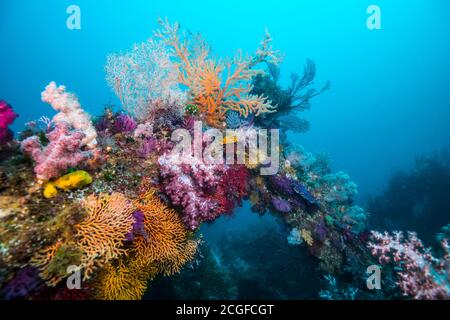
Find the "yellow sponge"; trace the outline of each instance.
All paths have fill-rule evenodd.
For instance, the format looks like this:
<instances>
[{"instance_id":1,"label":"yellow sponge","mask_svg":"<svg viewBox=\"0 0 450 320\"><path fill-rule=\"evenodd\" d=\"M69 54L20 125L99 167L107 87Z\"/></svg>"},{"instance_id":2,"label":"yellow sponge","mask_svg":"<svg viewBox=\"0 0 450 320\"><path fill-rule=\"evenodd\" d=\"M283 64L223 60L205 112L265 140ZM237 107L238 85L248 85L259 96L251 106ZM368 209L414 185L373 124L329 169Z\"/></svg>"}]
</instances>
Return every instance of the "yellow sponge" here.
<instances>
[{"instance_id":1,"label":"yellow sponge","mask_svg":"<svg viewBox=\"0 0 450 320\"><path fill-rule=\"evenodd\" d=\"M43 193L44 197L49 198L56 196L58 192L57 189L60 189L65 191L80 188L92 183L93 179L86 171L80 170L65 175L52 182L48 182L45 187Z\"/></svg>"}]
</instances>

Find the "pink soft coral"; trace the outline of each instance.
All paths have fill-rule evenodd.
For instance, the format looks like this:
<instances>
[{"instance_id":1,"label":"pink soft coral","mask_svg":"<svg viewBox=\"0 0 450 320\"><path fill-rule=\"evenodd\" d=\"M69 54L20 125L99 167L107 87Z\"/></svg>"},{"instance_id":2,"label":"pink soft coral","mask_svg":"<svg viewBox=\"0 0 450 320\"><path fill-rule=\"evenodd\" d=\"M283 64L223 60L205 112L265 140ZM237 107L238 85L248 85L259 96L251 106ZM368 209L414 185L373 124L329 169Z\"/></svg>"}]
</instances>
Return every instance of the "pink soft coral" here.
<instances>
[{"instance_id":1,"label":"pink soft coral","mask_svg":"<svg viewBox=\"0 0 450 320\"><path fill-rule=\"evenodd\" d=\"M73 94L66 91L66 87L61 85L57 86L55 82L50 82L50 83L41 94L42 101L51 105L54 110L59 111L52 119L53 123L65 122L69 123L74 128L83 132L84 135L83 140L83 144L92 149L95 149L97 144L97 133L93 125L90 117L88 113L82 109L81 105L77 97Z\"/></svg>"},{"instance_id":2,"label":"pink soft coral","mask_svg":"<svg viewBox=\"0 0 450 320\"><path fill-rule=\"evenodd\" d=\"M49 141L48 145L44 146L41 143L39 137L35 136L30 137L23 141L21 145L23 151L32 157L36 163L34 170L38 179L47 180L58 176L71 167L75 167L91 158L93 152L81 150L85 136L84 133L78 130L71 130L70 124L63 122L58 122L53 130L46 135Z\"/></svg>"},{"instance_id":3,"label":"pink soft coral","mask_svg":"<svg viewBox=\"0 0 450 320\"><path fill-rule=\"evenodd\" d=\"M381 264L393 263L398 271L399 280L398 284L404 295L410 296L415 299L450 299L450 260L448 240L444 239L442 243L445 255L440 259L433 256L430 249L425 247L415 233L409 232L406 239L402 232L394 232L392 236L387 233L372 232L372 237L373 241L368 245L371 250L373 256L377 256Z\"/></svg>"},{"instance_id":4,"label":"pink soft coral","mask_svg":"<svg viewBox=\"0 0 450 320\"><path fill-rule=\"evenodd\" d=\"M179 155L173 155L169 154L159 158L159 164L161 175L163 179L162 186L164 191L170 198L173 204L182 206L184 214L183 219L186 225L194 231L202 221L210 221L215 219L221 212L219 203L214 198L215 192L222 178L226 171L226 167L222 164L205 164L199 159L193 157L189 163L184 163Z\"/></svg>"},{"instance_id":5,"label":"pink soft coral","mask_svg":"<svg viewBox=\"0 0 450 320\"><path fill-rule=\"evenodd\" d=\"M18 115L12 110L11 106L6 103L5 101L1 100L0 103L0 145L4 144L6 142L10 139L12 135L10 130L8 128L9 125L16 119Z\"/></svg>"}]
</instances>

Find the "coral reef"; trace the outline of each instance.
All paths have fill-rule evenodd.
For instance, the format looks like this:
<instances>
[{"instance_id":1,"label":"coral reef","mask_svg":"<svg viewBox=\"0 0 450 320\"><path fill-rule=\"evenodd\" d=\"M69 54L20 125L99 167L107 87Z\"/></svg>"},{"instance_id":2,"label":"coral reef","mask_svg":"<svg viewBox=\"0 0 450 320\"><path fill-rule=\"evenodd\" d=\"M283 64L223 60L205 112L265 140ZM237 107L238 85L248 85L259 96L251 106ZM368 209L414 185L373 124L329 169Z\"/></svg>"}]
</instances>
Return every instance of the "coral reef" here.
<instances>
[{"instance_id":1,"label":"coral reef","mask_svg":"<svg viewBox=\"0 0 450 320\"><path fill-rule=\"evenodd\" d=\"M135 45L128 53L109 55L106 66L106 80L120 100L123 111L117 111L108 103L103 113L92 121L75 96L52 81L42 94L42 100L50 104L58 113L51 119L44 117L29 123L16 140L5 141L12 136L8 127L17 116L5 102L0 102L0 223L0 295L7 299L139 299L153 295L149 287L170 288L175 296L225 299L248 298L312 298L298 289L307 282L316 298L335 299L372 299L401 298L402 294L415 299L449 299L448 225L436 236L443 244L441 258L411 233L406 239L400 232L393 235L370 232L369 213L355 202L358 187L345 172L333 172L327 156L307 152L299 145L290 145L286 135L287 130L305 131L309 125L295 113L308 109L313 98L330 88L328 82L320 91L312 87L317 70L313 61L308 60L302 76L293 76L290 86L283 89L279 83L280 54L272 49L270 36L267 32L255 54L246 56L239 53L230 61L213 57L210 48L201 37L181 30L179 24L161 20L161 28L146 42ZM261 216L270 211L272 224L240 234L224 229L223 246L210 246L202 240L202 225L231 214L248 199L253 211ZM233 159L248 158L252 150L262 143L250 138L254 130L281 128L281 144L272 150L279 151L279 169L275 175L261 175L259 169L270 164L264 150L258 150L256 163L230 164L223 148L213 154L221 161L213 162L205 153L215 146L237 149ZM179 140L173 139L181 129L195 137L200 119L207 122L193 155L177 154ZM367 265L384 264L382 289L375 292L366 288ZM73 272L79 272L83 284L80 290L70 290L65 283ZM446 166L431 168L444 176ZM217 142L205 132L219 132ZM239 141L247 148L239 149Z\"/></svg>"},{"instance_id":2,"label":"coral reef","mask_svg":"<svg viewBox=\"0 0 450 320\"><path fill-rule=\"evenodd\" d=\"M369 200L368 209L372 213L369 221L377 230L415 230L420 236L422 240L428 243L433 243L434 237L441 227L449 223L447 215L442 213L450 212L449 192L450 188L450 150L445 149L434 154L417 156L412 167L409 171L400 171L393 174L385 190L380 194Z\"/></svg>"}]
</instances>

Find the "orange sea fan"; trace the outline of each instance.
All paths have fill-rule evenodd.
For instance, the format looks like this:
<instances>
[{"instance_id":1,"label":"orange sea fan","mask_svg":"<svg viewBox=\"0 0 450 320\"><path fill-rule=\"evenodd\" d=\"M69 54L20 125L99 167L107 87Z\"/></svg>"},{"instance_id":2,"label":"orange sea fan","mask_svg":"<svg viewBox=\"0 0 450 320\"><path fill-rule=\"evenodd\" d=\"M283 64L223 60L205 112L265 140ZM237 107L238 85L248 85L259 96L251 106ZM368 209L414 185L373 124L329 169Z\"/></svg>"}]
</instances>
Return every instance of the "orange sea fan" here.
<instances>
[{"instance_id":1,"label":"orange sea fan","mask_svg":"<svg viewBox=\"0 0 450 320\"><path fill-rule=\"evenodd\" d=\"M127 234L131 231L134 220L132 214L135 209L132 202L123 195L119 193L113 193L112 195L102 194L98 196L92 195L86 198L83 204L88 216L76 226L78 240L78 245L84 253L81 259L81 264L84 270L84 280L88 279L96 267L102 266L110 260L116 258L126 252L122 247Z\"/></svg>"},{"instance_id":2,"label":"orange sea fan","mask_svg":"<svg viewBox=\"0 0 450 320\"><path fill-rule=\"evenodd\" d=\"M210 126L217 127L223 127L227 110L235 110L245 117L252 113L257 116L263 113L276 111L274 106L264 96L250 95L251 89L250 82L253 76L263 71L253 69L258 63L265 62L278 63L280 59L279 53L273 50L271 46L272 39L267 31L265 37L255 55L243 57L241 52L233 59L225 63L209 58L210 48L200 36L190 37L180 31L178 22L172 25L166 20L158 21L163 28L155 33L156 37L162 39L171 50L173 55L179 60L179 82L189 88L189 96L192 104L197 105L202 115Z\"/></svg>"},{"instance_id":3,"label":"orange sea fan","mask_svg":"<svg viewBox=\"0 0 450 320\"><path fill-rule=\"evenodd\" d=\"M172 209L168 208L155 194L155 190L151 190L144 194L135 202L135 206L144 213L144 226L147 237L139 236L135 239L132 250L134 258L138 266L146 266L152 264L158 266L159 271L166 275L170 275L179 271L183 265L194 257L197 247L197 241L188 239L185 227L177 213Z\"/></svg>"},{"instance_id":4,"label":"orange sea fan","mask_svg":"<svg viewBox=\"0 0 450 320\"><path fill-rule=\"evenodd\" d=\"M120 259L113 264L109 264L105 265L96 281L97 294L96 298L102 300L137 300L141 299L147 288L147 284L150 279L154 277L157 272L156 268L152 266L142 267L137 266L136 261L129 259Z\"/></svg>"},{"instance_id":5,"label":"orange sea fan","mask_svg":"<svg viewBox=\"0 0 450 320\"><path fill-rule=\"evenodd\" d=\"M48 268L50 264L55 257L57 252L61 247L63 243L58 241L58 242L39 251L31 258L30 263L33 266L37 267L40 272L39 274L41 278L45 280L48 285L53 287L57 285L63 278L63 276L51 273Z\"/></svg>"}]
</instances>

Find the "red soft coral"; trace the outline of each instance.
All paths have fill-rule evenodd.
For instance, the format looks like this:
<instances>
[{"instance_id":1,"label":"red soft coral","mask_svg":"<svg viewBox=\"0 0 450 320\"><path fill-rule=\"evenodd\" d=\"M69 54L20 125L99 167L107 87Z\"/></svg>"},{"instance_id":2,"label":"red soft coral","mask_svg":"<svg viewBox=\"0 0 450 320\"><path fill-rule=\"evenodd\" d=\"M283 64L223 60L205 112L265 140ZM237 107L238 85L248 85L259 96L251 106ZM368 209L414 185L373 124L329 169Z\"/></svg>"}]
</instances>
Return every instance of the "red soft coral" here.
<instances>
[{"instance_id":1,"label":"red soft coral","mask_svg":"<svg viewBox=\"0 0 450 320\"><path fill-rule=\"evenodd\" d=\"M227 169L226 173L223 177L218 187L218 192L216 192L215 199L219 205L219 210L223 213L232 213L233 210L237 203L240 206L244 197L248 196L249 184L248 186L249 176L250 176L247 168L243 165L233 165Z\"/></svg>"}]
</instances>

